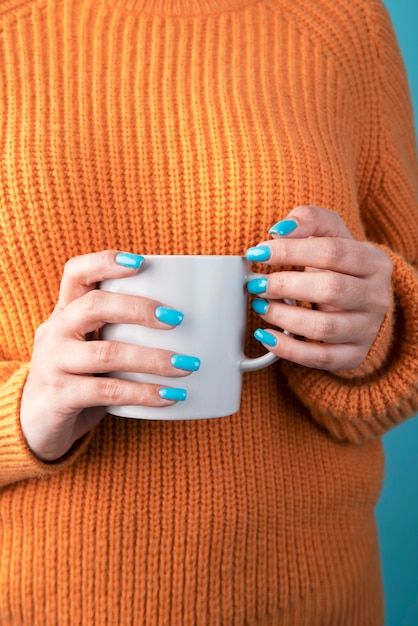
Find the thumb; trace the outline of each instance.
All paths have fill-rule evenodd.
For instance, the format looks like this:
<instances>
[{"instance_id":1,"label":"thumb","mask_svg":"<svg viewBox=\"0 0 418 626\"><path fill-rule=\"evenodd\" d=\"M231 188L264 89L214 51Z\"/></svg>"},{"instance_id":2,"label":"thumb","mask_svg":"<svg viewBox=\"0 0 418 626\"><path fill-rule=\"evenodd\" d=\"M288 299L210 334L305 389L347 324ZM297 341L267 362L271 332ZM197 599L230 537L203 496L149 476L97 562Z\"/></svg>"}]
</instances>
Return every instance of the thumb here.
<instances>
[{"instance_id":1,"label":"thumb","mask_svg":"<svg viewBox=\"0 0 418 626\"><path fill-rule=\"evenodd\" d=\"M58 301L53 313L54 314L58 313L74 300L81 297L90 291L96 289L98 283L107 278L120 278L129 276L137 272L144 260L142 256L126 252L121 252L117 250L105 250L103 251L86 254L71 258L65 265L61 282Z\"/></svg>"},{"instance_id":2,"label":"thumb","mask_svg":"<svg viewBox=\"0 0 418 626\"><path fill-rule=\"evenodd\" d=\"M300 205L291 210L286 219L279 221L269 230L269 234L274 238L286 237L291 238L326 237L338 237L342 238L353 239L353 237L339 214L333 211L313 205Z\"/></svg>"}]
</instances>

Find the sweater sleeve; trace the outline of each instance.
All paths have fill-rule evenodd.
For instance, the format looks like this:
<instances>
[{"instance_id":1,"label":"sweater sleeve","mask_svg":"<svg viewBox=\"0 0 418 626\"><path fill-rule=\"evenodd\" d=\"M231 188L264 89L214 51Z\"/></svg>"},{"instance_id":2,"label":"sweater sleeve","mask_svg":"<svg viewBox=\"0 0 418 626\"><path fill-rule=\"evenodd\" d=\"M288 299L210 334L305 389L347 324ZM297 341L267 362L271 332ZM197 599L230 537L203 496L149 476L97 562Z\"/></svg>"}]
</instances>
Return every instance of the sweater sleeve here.
<instances>
[{"instance_id":1,"label":"sweater sleeve","mask_svg":"<svg viewBox=\"0 0 418 626\"><path fill-rule=\"evenodd\" d=\"M75 461L87 445L88 438L76 445L66 457L55 463L44 463L33 454L27 444L20 426L20 400L29 369L29 362L23 357L20 361L18 351L15 347L7 349L13 327L12 313L7 301L7 287L11 271L2 271L8 267L9 239L5 234L5 229L11 229L6 207L0 202L0 247L2 259L0 270L1 297L0 302L0 489L22 480L45 477L60 472ZM29 15L37 0L21 2L17 0L11 0L0 5L0 35L3 35L7 25L15 20L18 14L22 16ZM1 84L1 94L2 100L8 92L2 79ZM4 48L0 45L0 67L4 68L3 58ZM2 117L0 121L4 129L7 125ZM22 332L22 326L17 324L17 333ZM0 178L3 185L2 172L0 167ZM22 309L26 307L26 303L21 301ZM1 158L5 158L2 150ZM15 290L19 290L18 283Z\"/></svg>"},{"instance_id":2,"label":"sweater sleeve","mask_svg":"<svg viewBox=\"0 0 418 626\"><path fill-rule=\"evenodd\" d=\"M378 125L375 151L377 155L361 206L361 215L368 238L386 251L393 263L393 304L365 361L358 369L344 372L330 372L305 368L285 361L282 366L289 384L317 421L338 439L357 443L381 435L418 411L418 228L417 185L418 177L412 109L404 67L390 19L380 0L372 0L364 3L365 29L363 57L367 63L373 64L372 70L375 82L367 87L377 95L371 94L373 123Z\"/></svg>"},{"instance_id":3,"label":"sweater sleeve","mask_svg":"<svg viewBox=\"0 0 418 626\"><path fill-rule=\"evenodd\" d=\"M90 436L86 437L74 445L71 451L61 459L56 462L46 463L38 459L31 451L26 442L20 426L20 399L29 369L29 364L9 361L0 363L0 488L22 480L45 477L62 471L74 462L84 450L88 444Z\"/></svg>"}]
</instances>

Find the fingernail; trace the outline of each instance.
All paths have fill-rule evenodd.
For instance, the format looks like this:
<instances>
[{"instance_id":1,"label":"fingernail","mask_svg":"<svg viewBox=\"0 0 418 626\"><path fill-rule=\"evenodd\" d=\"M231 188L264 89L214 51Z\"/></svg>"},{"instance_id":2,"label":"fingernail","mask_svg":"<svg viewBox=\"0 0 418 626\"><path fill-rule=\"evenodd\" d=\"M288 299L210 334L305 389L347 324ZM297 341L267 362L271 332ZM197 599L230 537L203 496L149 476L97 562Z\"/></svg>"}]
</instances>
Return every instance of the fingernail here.
<instances>
[{"instance_id":1,"label":"fingernail","mask_svg":"<svg viewBox=\"0 0 418 626\"><path fill-rule=\"evenodd\" d=\"M160 388L158 393L161 398L166 400L177 401L184 401L187 396L187 390L180 388Z\"/></svg>"},{"instance_id":2,"label":"fingernail","mask_svg":"<svg viewBox=\"0 0 418 626\"><path fill-rule=\"evenodd\" d=\"M287 235L293 231L297 228L298 224L295 220L291 219L286 219L276 223L276 224L269 229L269 234L277 234L281 236Z\"/></svg>"},{"instance_id":3,"label":"fingernail","mask_svg":"<svg viewBox=\"0 0 418 626\"><path fill-rule=\"evenodd\" d=\"M270 247L261 245L255 247L249 248L246 253L247 260L252 261L265 261L269 260L271 255L271 251Z\"/></svg>"},{"instance_id":4,"label":"fingernail","mask_svg":"<svg viewBox=\"0 0 418 626\"><path fill-rule=\"evenodd\" d=\"M252 309L257 313L261 315L265 315L267 311L269 306L269 302L267 300L261 299L254 299L251 304Z\"/></svg>"},{"instance_id":5,"label":"fingernail","mask_svg":"<svg viewBox=\"0 0 418 626\"><path fill-rule=\"evenodd\" d=\"M160 321L164 323L172 326L176 326L180 325L183 320L184 316L182 312L170 308L159 306L155 310L155 317Z\"/></svg>"},{"instance_id":6,"label":"fingernail","mask_svg":"<svg viewBox=\"0 0 418 626\"><path fill-rule=\"evenodd\" d=\"M257 329L254 333L254 337L259 341L264 344L272 347L276 346L277 342L276 338L269 332L262 329Z\"/></svg>"},{"instance_id":7,"label":"fingernail","mask_svg":"<svg viewBox=\"0 0 418 626\"><path fill-rule=\"evenodd\" d=\"M248 292L254 295L262 294L262 293L266 292L267 288L267 278L257 278L249 281L247 285Z\"/></svg>"},{"instance_id":8,"label":"fingernail","mask_svg":"<svg viewBox=\"0 0 418 626\"><path fill-rule=\"evenodd\" d=\"M116 263L127 268L138 269L144 260L143 256L127 252L123 252L116 255L115 260Z\"/></svg>"},{"instance_id":9,"label":"fingernail","mask_svg":"<svg viewBox=\"0 0 418 626\"><path fill-rule=\"evenodd\" d=\"M199 370L200 366L200 360L198 357L183 355L172 355L170 360L173 367L184 370L196 372L195 371Z\"/></svg>"}]
</instances>

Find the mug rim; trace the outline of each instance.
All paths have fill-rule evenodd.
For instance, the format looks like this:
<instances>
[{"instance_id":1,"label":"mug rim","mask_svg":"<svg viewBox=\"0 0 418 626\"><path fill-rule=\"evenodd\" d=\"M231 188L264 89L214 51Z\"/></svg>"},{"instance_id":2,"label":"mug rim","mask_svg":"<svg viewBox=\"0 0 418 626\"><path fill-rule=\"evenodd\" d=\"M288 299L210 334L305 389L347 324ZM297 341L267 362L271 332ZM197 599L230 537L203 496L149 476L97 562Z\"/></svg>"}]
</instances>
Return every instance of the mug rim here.
<instances>
[{"instance_id":1,"label":"mug rim","mask_svg":"<svg viewBox=\"0 0 418 626\"><path fill-rule=\"evenodd\" d=\"M245 255L223 255L201 254L141 254L145 259L172 258L179 259L207 259L211 258L222 259L242 259L247 260Z\"/></svg>"}]
</instances>

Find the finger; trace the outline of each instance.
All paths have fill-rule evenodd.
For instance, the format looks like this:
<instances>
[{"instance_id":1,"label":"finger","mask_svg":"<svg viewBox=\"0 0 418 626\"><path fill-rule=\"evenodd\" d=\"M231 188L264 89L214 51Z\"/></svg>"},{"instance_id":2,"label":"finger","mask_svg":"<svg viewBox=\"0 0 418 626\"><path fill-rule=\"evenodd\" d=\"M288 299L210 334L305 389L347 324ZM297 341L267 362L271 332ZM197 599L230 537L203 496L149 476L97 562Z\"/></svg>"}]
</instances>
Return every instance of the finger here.
<instances>
[{"instance_id":1,"label":"finger","mask_svg":"<svg viewBox=\"0 0 418 626\"><path fill-rule=\"evenodd\" d=\"M162 305L157 301L142 297L108 292L95 289L69 304L62 312L57 322L61 325L61 334L82 338L87 334L109 323L117 323L134 324L159 329L169 329L181 323L183 316L181 312Z\"/></svg>"},{"instance_id":2,"label":"finger","mask_svg":"<svg viewBox=\"0 0 418 626\"><path fill-rule=\"evenodd\" d=\"M116 250L106 250L104 251L87 254L71 258L65 265L61 283L59 297L56 310L61 310L67 306L70 302L82 296L91 290L96 288L98 283L108 278L120 278L129 276L137 272L143 261L143 257L135 254L123 252Z\"/></svg>"},{"instance_id":3,"label":"finger","mask_svg":"<svg viewBox=\"0 0 418 626\"><path fill-rule=\"evenodd\" d=\"M263 320L272 325L285 330L294 335L304 337L314 341L329 343L360 343L366 340L370 332L370 322L364 313L354 312L338 312L326 313L319 311L314 311L301 307L291 307L280 302L261 300L257 300L252 303L254 310L264 309ZM380 328L376 327L376 334Z\"/></svg>"},{"instance_id":4,"label":"finger","mask_svg":"<svg viewBox=\"0 0 418 626\"><path fill-rule=\"evenodd\" d=\"M314 302L320 305L324 305L347 310L363 310L366 305L363 280L361 279L334 272L308 272L284 271L274 273L262 278L255 278L248 283L247 288L250 293L269 300L293 299L301 301ZM367 294L367 308L373 307L374 301L374 293Z\"/></svg>"},{"instance_id":5,"label":"finger","mask_svg":"<svg viewBox=\"0 0 418 626\"><path fill-rule=\"evenodd\" d=\"M140 406L161 407L170 405L177 401L169 397L185 400L187 394L186 390L178 387L163 387L157 384L142 383L110 377L78 376L72 376L74 382L66 388L74 387L71 404L65 409L75 413L82 409L99 406L125 406L129 405ZM163 392L167 389L174 390L172 394Z\"/></svg>"},{"instance_id":6,"label":"finger","mask_svg":"<svg viewBox=\"0 0 418 626\"><path fill-rule=\"evenodd\" d=\"M352 239L351 233L338 213L324 208L313 205L300 205L291 210L285 220L276 223L269 231L273 238L284 237L294 238L321 237L336 237Z\"/></svg>"},{"instance_id":7,"label":"finger","mask_svg":"<svg viewBox=\"0 0 418 626\"><path fill-rule=\"evenodd\" d=\"M198 370L200 366L199 357L175 354L171 351L139 346L116 341L91 341L89 342L77 342L77 346L72 349L70 341L67 349L60 351L57 364L62 371L74 374L97 374L115 371L153 374L168 377L184 377Z\"/></svg>"},{"instance_id":8,"label":"finger","mask_svg":"<svg viewBox=\"0 0 418 626\"><path fill-rule=\"evenodd\" d=\"M368 350L365 346L353 344L340 344L306 342L284 334L279 331L271 330L266 331L258 329L255 333L255 337L270 351L280 358L293 362L306 367L330 371L337 371L343 369L353 369L359 367L363 362L367 355Z\"/></svg>"},{"instance_id":9,"label":"finger","mask_svg":"<svg viewBox=\"0 0 418 626\"><path fill-rule=\"evenodd\" d=\"M296 239L285 238L262 242L257 246L248 250L246 254L248 260L267 263L276 266L308 267L316 269L330 270L344 274L361 277L367 277L377 273L385 274L391 271L389 257L381 250L371 244L348 239L332 237L324 237L320 238Z\"/></svg>"}]
</instances>

